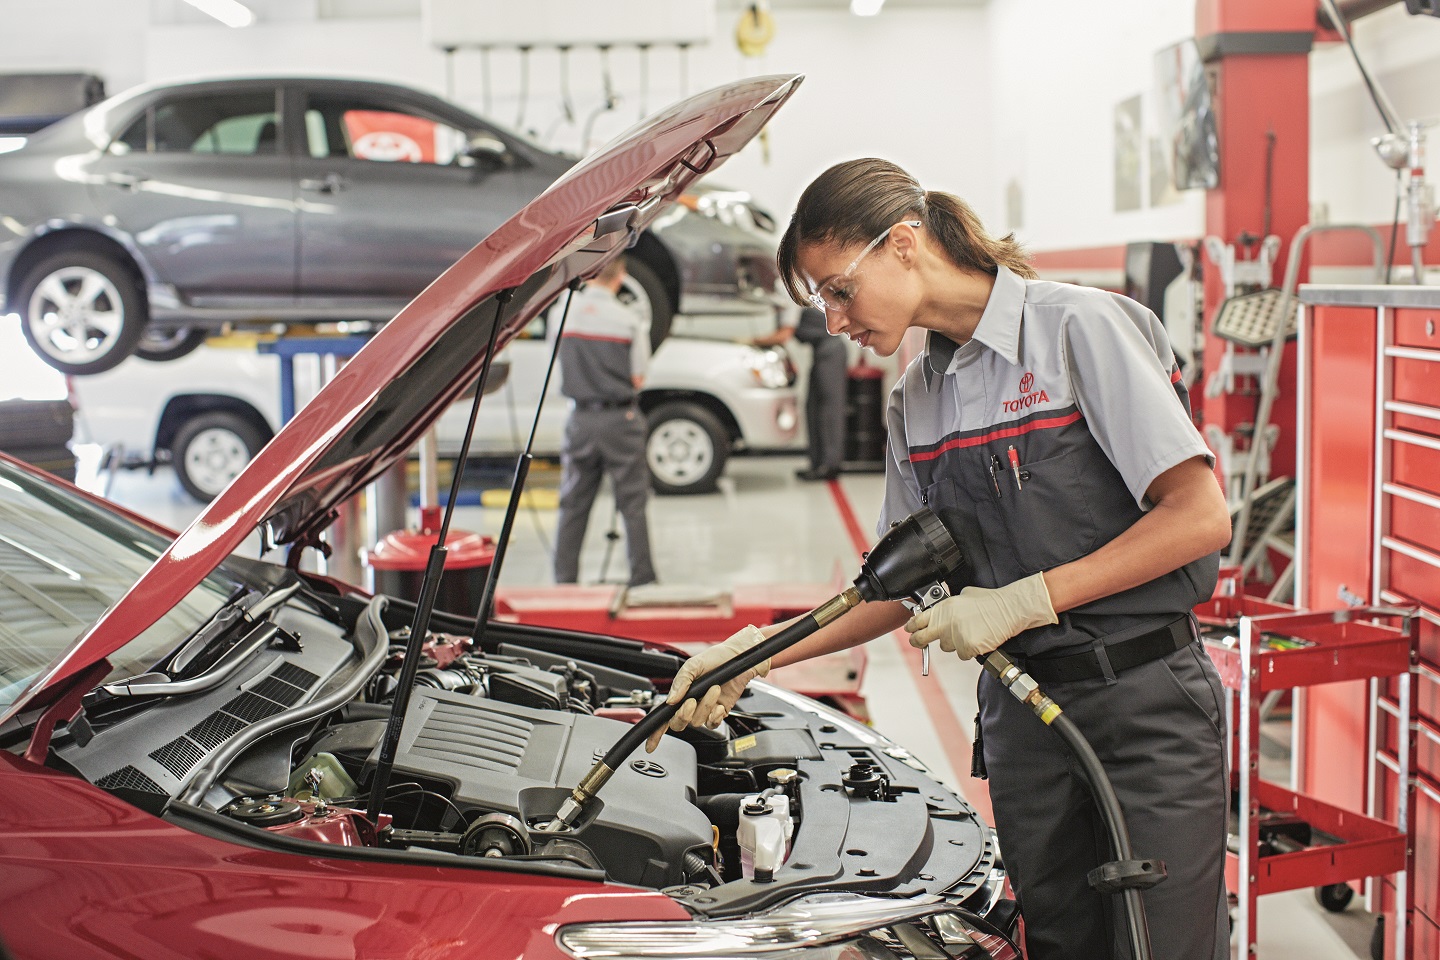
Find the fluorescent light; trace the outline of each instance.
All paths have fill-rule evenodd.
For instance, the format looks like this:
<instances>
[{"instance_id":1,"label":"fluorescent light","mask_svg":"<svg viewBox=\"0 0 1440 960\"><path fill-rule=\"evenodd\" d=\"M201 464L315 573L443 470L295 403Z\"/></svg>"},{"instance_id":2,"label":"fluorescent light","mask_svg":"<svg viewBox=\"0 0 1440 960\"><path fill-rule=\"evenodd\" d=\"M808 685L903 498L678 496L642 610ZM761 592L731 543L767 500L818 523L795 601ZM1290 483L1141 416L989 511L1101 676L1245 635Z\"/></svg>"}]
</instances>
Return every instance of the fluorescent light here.
<instances>
[{"instance_id":1,"label":"fluorescent light","mask_svg":"<svg viewBox=\"0 0 1440 960\"><path fill-rule=\"evenodd\" d=\"M0 136L0 153L10 152L21 149L27 141L27 138L23 136Z\"/></svg>"},{"instance_id":2,"label":"fluorescent light","mask_svg":"<svg viewBox=\"0 0 1440 960\"><path fill-rule=\"evenodd\" d=\"M229 27L238 28L251 25L255 19L254 12L237 0L184 0L190 5L213 17Z\"/></svg>"},{"instance_id":3,"label":"fluorescent light","mask_svg":"<svg viewBox=\"0 0 1440 960\"><path fill-rule=\"evenodd\" d=\"M879 13L885 0L851 0L850 9L853 14L859 16L873 16Z\"/></svg>"}]
</instances>

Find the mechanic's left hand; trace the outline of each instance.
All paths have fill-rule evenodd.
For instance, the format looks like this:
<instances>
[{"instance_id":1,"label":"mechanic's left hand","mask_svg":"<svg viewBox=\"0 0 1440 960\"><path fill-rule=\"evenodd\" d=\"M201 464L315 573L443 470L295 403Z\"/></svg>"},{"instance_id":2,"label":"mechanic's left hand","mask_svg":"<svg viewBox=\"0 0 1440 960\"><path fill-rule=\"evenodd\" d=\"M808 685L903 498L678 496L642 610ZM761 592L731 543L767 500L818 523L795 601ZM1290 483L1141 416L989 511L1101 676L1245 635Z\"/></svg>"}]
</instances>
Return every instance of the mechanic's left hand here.
<instances>
[{"instance_id":1,"label":"mechanic's left hand","mask_svg":"<svg viewBox=\"0 0 1440 960\"><path fill-rule=\"evenodd\" d=\"M1042 573L1039 573L996 589L971 586L912 617L903 628L911 634L910 645L922 648L938 639L942 650L956 653L959 658L967 660L987 654L1024 630L1058 622Z\"/></svg>"}]
</instances>

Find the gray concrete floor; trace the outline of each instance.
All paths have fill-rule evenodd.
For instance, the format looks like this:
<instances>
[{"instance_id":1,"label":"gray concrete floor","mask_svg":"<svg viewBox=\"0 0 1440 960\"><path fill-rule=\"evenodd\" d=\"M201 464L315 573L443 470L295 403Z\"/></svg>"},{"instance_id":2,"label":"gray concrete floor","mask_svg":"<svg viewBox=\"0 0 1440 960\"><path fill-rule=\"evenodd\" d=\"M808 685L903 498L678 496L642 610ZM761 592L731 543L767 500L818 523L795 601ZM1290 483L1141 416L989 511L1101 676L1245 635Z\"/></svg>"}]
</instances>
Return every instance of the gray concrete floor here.
<instances>
[{"instance_id":1,"label":"gray concrete floor","mask_svg":"<svg viewBox=\"0 0 1440 960\"><path fill-rule=\"evenodd\" d=\"M855 576L859 560L827 485L801 482L793 474L804 463L800 457L738 457L731 460L718 493L699 496L653 498L649 511L654 562L662 583L720 588L767 582L831 584ZM872 642L864 690L876 727L901 741L945 781L965 792L975 789L959 759L974 722L976 666L937 656L929 678L919 677L918 659L899 636ZM1259 957L1334 960L1366 957L1373 921L1359 909L1360 897L1346 914L1326 914L1307 890L1264 897L1260 910ZM183 493L165 467L152 475L124 472L108 480L110 497L169 526L184 527L200 508ZM501 585L550 584L550 546L553 541L555 510L538 508L521 510ZM599 582L603 567L607 581L625 582L626 570L623 540L605 557L614 501L603 491L595 506L582 557L582 582ZM844 475L839 486L869 536L880 502L882 479L879 475ZM499 532L504 510L462 506L457 508L453 527L494 535ZM558 469L541 466L532 475L532 486L542 488L558 485ZM1284 781L1286 757L1269 760L1268 775ZM1276 729L1271 743L1287 743L1282 730Z\"/></svg>"}]
</instances>

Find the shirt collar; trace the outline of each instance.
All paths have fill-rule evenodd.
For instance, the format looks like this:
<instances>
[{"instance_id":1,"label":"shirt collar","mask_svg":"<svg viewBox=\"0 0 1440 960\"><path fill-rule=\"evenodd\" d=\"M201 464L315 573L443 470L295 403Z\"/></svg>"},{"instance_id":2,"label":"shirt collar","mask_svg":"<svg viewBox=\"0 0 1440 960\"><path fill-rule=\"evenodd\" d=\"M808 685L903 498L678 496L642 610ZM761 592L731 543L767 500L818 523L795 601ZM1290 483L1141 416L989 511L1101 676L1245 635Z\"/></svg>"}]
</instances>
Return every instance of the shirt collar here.
<instances>
[{"instance_id":1,"label":"shirt collar","mask_svg":"<svg viewBox=\"0 0 1440 960\"><path fill-rule=\"evenodd\" d=\"M1026 294L1026 281L1002 265L998 265L996 278L985 308L972 337L1013 364L1019 364L1020 330ZM927 335L924 370L928 387L934 375L943 375L951 372L958 345L950 339L932 331Z\"/></svg>"}]
</instances>

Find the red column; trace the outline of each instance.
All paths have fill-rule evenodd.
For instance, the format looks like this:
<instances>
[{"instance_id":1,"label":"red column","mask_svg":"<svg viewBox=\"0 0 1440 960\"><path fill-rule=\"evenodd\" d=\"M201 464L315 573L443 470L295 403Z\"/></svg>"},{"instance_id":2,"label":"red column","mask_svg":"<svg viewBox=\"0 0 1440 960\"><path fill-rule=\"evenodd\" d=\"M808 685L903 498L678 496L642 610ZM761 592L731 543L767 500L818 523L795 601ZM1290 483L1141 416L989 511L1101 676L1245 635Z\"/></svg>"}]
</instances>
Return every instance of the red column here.
<instances>
[{"instance_id":1,"label":"red column","mask_svg":"<svg viewBox=\"0 0 1440 960\"><path fill-rule=\"evenodd\" d=\"M1270 197L1270 232L1282 237L1282 247L1274 273L1274 285L1280 285L1292 235L1309 220L1308 158L1309 140L1309 41L1316 29L1316 0L1196 0L1196 38L1212 79L1220 156L1219 186L1207 194L1206 232L1232 244L1242 232L1258 236L1264 228L1266 203L1265 168L1268 134L1275 134ZM1294 475L1295 396L1294 347L1290 345L1280 379L1280 394L1270 420L1280 428L1271 476ZM1223 394L1215 399L1203 398L1202 421L1231 434L1238 424L1254 421L1255 398ZM1206 377L1215 375L1224 353L1225 343L1209 333L1214 315L1225 295L1220 270L1205 261Z\"/></svg>"}]
</instances>

